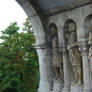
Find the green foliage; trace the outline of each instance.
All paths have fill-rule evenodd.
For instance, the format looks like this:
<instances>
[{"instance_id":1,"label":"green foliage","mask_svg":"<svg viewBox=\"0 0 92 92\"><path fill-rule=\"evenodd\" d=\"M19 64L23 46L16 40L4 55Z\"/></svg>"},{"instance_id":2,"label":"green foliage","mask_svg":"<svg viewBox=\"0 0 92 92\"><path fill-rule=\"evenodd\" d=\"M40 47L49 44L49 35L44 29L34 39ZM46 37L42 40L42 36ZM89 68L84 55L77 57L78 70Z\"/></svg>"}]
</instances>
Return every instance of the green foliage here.
<instances>
[{"instance_id":1,"label":"green foliage","mask_svg":"<svg viewBox=\"0 0 92 92\"><path fill-rule=\"evenodd\" d=\"M0 38L4 40L2 41L4 42L0 43L0 92L35 92L37 91L37 87L39 78L37 80L38 73L39 75L38 68L38 59L36 51L33 46L34 42L35 44L35 40L34 38L32 26L29 20L30 19L26 19L26 23L25 21L24 24L23 30L24 32L19 33L19 28L16 22L12 23L4 30L2 32L3 35Z\"/></svg>"}]
</instances>

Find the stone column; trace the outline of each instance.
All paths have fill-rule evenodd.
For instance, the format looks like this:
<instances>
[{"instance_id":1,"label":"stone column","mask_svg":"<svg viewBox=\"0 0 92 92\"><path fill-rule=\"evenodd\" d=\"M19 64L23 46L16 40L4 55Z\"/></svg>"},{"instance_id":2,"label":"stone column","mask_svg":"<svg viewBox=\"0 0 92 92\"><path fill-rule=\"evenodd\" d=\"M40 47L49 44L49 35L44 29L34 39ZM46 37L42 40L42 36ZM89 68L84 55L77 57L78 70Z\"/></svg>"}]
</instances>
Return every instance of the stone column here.
<instances>
[{"instance_id":1,"label":"stone column","mask_svg":"<svg viewBox=\"0 0 92 92\"><path fill-rule=\"evenodd\" d=\"M87 47L85 42L79 42L79 48L80 46L79 50L81 51L82 55L83 69L83 78L84 88L84 92L91 92L91 84L90 73L90 69L88 57L88 52Z\"/></svg>"},{"instance_id":2,"label":"stone column","mask_svg":"<svg viewBox=\"0 0 92 92\"><path fill-rule=\"evenodd\" d=\"M63 59L63 63L64 77L64 92L70 92L70 79L69 66L69 61L68 52L65 44L62 44L63 47L62 48Z\"/></svg>"},{"instance_id":3,"label":"stone column","mask_svg":"<svg viewBox=\"0 0 92 92\"><path fill-rule=\"evenodd\" d=\"M64 88L62 92L70 92L70 74L69 71L70 73L69 69L70 71L69 66L69 59L68 55L67 46L65 45L67 45L65 41L64 33L63 26L64 26L62 23L62 26L60 25L61 23L58 23L57 29L58 27L58 32L59 46L60 50L63 56L63 64L64 78Z\"/></svg>"},{"instance_id":4,"label":"stone column","mask_svg":"<svg viewBox=\"0 0 92 92\"><path fill-rule=\"evenodd\" d=\"M46 45L44 44L40 45L35 45L35 47L37 50L38 55L39 59L39 64L40 76L40 80L38 92L50 92L52 89L52 79L53 75L52 72L53 74L52 69L52 63L51 65L52 58L51 54L50 50L51 52L50 48L46 47Z\"/></svg>"}]
</instances>

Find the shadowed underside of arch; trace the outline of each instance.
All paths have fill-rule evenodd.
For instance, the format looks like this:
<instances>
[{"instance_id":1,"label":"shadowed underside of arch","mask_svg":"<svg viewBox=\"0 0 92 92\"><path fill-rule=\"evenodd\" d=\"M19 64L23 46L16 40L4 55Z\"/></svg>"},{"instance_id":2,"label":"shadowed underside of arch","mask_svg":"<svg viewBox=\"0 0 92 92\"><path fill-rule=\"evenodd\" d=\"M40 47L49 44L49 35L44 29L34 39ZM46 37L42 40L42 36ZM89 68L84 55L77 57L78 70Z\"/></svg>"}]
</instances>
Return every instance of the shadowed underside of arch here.
<instances>
[{"instance_id":1,"label":"shadowed underside of arch","mask_svg":"<svg viewBox=\"0 0 92 92\"><path fill-rule=\"evenodd\" d=\"M26 13L30 18L32 23L35 30L35 35L37 39L40 38L39 43L45 43L45 36L43 25L45 25L42 23L45 23L44 18L45 20L49 18L47 17L50 16L60 13L76 8L81 7L85 5L90 4L92 3L92 0L16 0L24 10ZM44 41L42 41L43 39Z\"/></svg>"},{"instance_id":2,"label":"shadowed underside of arch","mask_svg":"<svg viewBox=\"0 0 92 92\"><path fill-rule=\"evenodd\" d=\"M87 4L92 3L92 0L29 0L29 1L33 6L37 12L41 15L51 15L56 14L60 12L62 12L75 8L83 6ZM25 0L20 0L23 1Z\"/></svg>"}]
</instances>

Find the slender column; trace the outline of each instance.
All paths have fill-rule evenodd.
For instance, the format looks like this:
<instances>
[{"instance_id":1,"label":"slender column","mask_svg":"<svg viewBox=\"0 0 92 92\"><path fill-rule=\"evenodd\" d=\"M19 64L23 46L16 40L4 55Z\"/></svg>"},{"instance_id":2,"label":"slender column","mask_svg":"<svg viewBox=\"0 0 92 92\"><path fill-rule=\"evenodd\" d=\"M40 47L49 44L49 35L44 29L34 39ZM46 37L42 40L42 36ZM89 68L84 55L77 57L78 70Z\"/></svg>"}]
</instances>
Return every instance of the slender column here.
<instances>
[{"instance_id":1,"label":"slender column","mask_svg":"<svg viewBox=\"0 0 92 92\"><path fill-rule=\"evenodd\" d=\"M63 63L64 75L64 92L70 92L70 81L69 68L69 60L68 53L66 47L66 45L65 44L61 45L64 47L62 47L63 59Z\"/></svg>"},{"instance_id":2,"label":"slender column","mask_svg":"<svg viewBox=\"0 0 92 92\"><path fill-rule=\"evenodd\" d=\"M51 51L50 48L47 48L46 45L42 44L44 45L37 45L35 46L37 50L39 59L39 63L40 77L40 81L39 88L38 92L50 92L52 89L52 76L53 78L52 74L53 76L52 72L53 74L52 70L52 66L51 61L52 59L50 51Z\"/></svg>"},{"instance_id":3,"label":"slender column","mask_svg":"<svg viewBox=\"0 0 92 92\"><path fill-rule=\"evenodd\" d=\"M92 92L91 89L91 85L90 72L90 68L89 64L88 57L87 47L85 42L79 42L79 47L81 48L79 48L82 54L83 68L83 72L84 86L84 92Z\"/></svg>"},{"instance_id":4,"label":"slender column","mask_svg":"<svg viewBox=\"0 0 92 92\"><path fill-rule=\"evenodd\" d=\"M63 56L63 64L64 78L64 91L62 92L70 92L70 74L69 71L70 73L69 68L69 60L67 48L65 40L63 27L64 25L61 26L60 24L62 23L59 23L57 29L58 27L58 32L59 46L60 50Z\"/></svg>"}]
</instances>

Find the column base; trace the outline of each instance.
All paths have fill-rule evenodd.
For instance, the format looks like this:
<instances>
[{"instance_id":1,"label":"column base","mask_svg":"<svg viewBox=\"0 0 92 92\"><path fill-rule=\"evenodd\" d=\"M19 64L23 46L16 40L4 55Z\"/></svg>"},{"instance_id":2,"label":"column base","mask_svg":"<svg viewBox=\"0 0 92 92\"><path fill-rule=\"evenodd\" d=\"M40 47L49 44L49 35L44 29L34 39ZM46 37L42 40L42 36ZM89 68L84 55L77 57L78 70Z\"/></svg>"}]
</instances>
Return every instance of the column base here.
<instances>
[{"instance_id":1,"label":"column base","mask_svg":"<svg viewBox=\"0 0 92 92\"><path fill-rule=\"evenodd\" d=\"M62 92L63 84L62 82L58 81L54 81L53 90L53 92Z\"/></svg>"},{"instance_id":2,"label":"column base","mask_svg":"<svg viewBox=\"0 0 92 92\"><path fill-rule=\"evenodd\" d=\"M71 86L71 91L69 92L83 92L83 86Z\"/></svg>"},{"instance_id":3,"label":"column base","mask_svg":"<svg viewBox=\"0 0 92 92\"><path fill-rule=\"evenodd\" d=\"M44 80L40 80L38 91L39 92L49 92L51 88L52 83L45 80L43 81Z\"/></svg>"},{"instance_id":4,"label":"column base","mask_svg":"<svg viewBox=\"0 0 92 92\"><path fill-rule=\"evenodd\" d=\"M70 86L69 82L66 86L65 84L64 87L62 91L63 92L70 92Z\"/></svg>"},{"instance_id":5,"label":"column base","mask_svg":"<svg viewBox=\"0 0 92 92\"><path fill-rule=\"evenodd\" d=\"M84 92L92 92L92 89L88 89L84 88L83 91Z\"/></svg>"},{"instance_id":6,"label":"column base","mask_svg":"<svg viewBox=\"0 0 92 92\"><path fill-rule=\"evenodd\" d=\"M40 89L38 87L38 92L40 92Z\"/></svg>"},{"instance_id":7,"label":"column base","mask_svg":"<svg viewBox=\"0 0 92 92\"><path fill-rule=\"evenodd\" d=\"M68 88L64 87L62 90L62 92L70 92L70 88Z\"/></svg>"}]
</instances>

